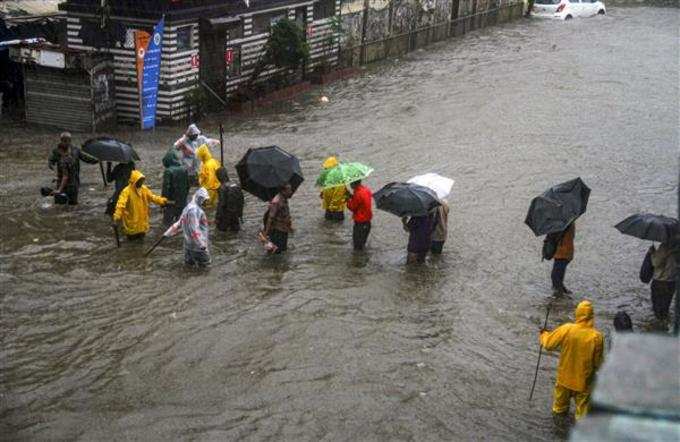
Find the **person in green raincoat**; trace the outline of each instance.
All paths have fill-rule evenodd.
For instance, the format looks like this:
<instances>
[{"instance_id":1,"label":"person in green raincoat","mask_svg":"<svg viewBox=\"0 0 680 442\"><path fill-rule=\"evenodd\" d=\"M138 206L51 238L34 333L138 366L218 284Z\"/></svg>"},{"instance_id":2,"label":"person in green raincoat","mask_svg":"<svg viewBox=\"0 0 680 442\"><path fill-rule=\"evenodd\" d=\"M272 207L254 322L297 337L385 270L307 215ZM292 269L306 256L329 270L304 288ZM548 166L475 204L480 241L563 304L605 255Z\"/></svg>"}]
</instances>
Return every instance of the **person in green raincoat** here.
<instances>
[{"instance_id":1,"label":"person in green raincoat","mask_svg":"<svg viewBox=\"0 0 680 442\"><path fill-rule=\"evenodd\" d=\"M165 226L169 226L177 221L186 205L190 186L189 177L186 168L181 165L174 151L168 151L162 161L165 169L163 176L162 192L162 196L175 203L169 204L164 207L163 221Z\"/></svg>"}]
</instances>

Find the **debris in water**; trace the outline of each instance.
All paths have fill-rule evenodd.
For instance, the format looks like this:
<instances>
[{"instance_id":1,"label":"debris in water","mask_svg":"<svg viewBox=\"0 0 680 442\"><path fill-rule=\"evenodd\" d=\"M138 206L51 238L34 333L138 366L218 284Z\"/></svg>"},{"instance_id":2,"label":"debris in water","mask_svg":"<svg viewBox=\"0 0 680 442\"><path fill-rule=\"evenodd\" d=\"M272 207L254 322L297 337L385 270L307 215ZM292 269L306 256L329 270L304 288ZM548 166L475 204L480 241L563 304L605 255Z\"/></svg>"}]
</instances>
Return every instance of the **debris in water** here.
<instances>
[{"instance_id":1,"label":"debris in water","mask_svg":"<svg viewBox=\"0 0 680 442\"><path fill-rule=\"evenodd\" d=\"M326 96L321 96L320 98L320 102L324 103L328 103L329 101L328 97Z\"/></svg>"},{"instance_id":2,"label":"debris in water","mask_svg":"<svg viewBox=\"0 0 680 442\"><path fill-rule=\"evenodd\" d=\"M93 192L94 190L95 192L95 188L91 188L93 187L89 188L89 191Z\"/></svg>"},{"instance_id":3,"label":"debris in water","mask_svg":"<svg viewBox=\"0 0 680 442\"><path fill-rule=\"evenodd\" d=\"M35 243L39 242L39 238L34 238L33 241Z\"/></svg>"},{"instance_id":4,"label":"debris in water","mask_svg":"<svg viewBox=\"0 0 680 442\"><path fill-rule=\"evenodd\" d=\"M176 312L172 312L170 316L174 319L178 318L177 317Z\"/></svg>"},{"instance_id":5,"label":"debris in water","mask_svg":"<svg viewBox=\"0 0 680 442\"><path fill-rule=\"evenodd\" d=\"M425 367L425 363L421 362L420 362L415 365L419 368L421 368Z\"/></svg>"}]
</instances>

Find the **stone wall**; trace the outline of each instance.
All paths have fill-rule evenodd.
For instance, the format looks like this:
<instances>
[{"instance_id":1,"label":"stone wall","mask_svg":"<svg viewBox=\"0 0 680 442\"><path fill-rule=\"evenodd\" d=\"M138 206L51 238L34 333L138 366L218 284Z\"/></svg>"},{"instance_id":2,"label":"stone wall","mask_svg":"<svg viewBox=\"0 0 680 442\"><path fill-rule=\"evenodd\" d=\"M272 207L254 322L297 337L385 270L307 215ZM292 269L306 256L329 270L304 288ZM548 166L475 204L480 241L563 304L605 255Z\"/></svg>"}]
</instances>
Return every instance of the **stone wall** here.
<instances>
[{"instance_id":1,"label":"stone wall","mask_svg":"<svg viewBox=\"0 0 680 442\"><path fill-rule=\"evenodd\" d=\"M351 0L343 2L342 11L343 34L340 53L340 66L353 66L403 54L428 45L472 30L518 18L522 15L523 3L519 0L368 0L368 10L365 37L362 45L362 39L364 16L364 0ZM458 4L458 20L451 22L452 8Z\"/></svg>"},{"instance_id":2,"label":"stone wall","mask_svg":"<svg viewBox=\"0 0 680 442\"><path fill-rule=\"evenodd\" d=\"M451 19L451 11L453 0L369 0L369 9L365 42L372 42L406 33L425 27L445 23ZM342 3L342 15L344 34L344 42L346 46L352 46L360 44L362 35L364 0L347 0ZM518 3L522 0L459 0L459 11L458 16L462 17L490 10L513 3Z\"/></svg>"}]
</instances>

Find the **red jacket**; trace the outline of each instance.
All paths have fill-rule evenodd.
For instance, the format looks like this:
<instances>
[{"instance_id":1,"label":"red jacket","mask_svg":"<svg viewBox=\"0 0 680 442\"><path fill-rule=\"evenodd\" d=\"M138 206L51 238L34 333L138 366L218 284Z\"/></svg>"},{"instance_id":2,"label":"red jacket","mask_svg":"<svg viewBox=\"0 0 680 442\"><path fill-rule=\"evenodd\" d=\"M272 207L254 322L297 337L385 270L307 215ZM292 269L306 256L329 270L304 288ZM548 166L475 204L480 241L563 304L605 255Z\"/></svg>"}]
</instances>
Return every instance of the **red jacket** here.
<instances>
[{"instance_id":1,"label":"red jacket","mask_svg":"<svg viewBox=\"0 0 680 442\"><path fill-rule=\"evenodd\" d=\"M361 223L371 222L372 218L372 192L367 187L360 185L355 189L352 197L347 202L347 208L353 212L353 218L354 222Z\"/></svg>"}]
</instances>

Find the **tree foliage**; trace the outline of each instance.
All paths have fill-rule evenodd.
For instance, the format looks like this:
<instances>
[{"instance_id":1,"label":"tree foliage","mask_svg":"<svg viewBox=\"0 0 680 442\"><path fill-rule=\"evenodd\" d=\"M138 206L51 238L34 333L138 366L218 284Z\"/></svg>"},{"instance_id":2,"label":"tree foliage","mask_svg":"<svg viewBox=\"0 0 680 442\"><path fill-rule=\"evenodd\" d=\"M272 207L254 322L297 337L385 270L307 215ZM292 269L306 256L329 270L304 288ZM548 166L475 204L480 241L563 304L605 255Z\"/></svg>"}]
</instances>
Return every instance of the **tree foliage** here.
<instances>
[{"instance_id":1,"label":"tree foliage","mask_svg":"<svg viewBox=\"0 0 680 442\"><path fill-rule=\"evenodd\" d=\"M269 38L266 43L264 48L264 52L256 66L249 82L249 87L253 85L261 73L268 66L273 66L288 70L295 70L309 61L310 55L309 46L305 40L304 31L295 21L285 18L280 20L272 26Z\"/></svg>"}]
</instances>

